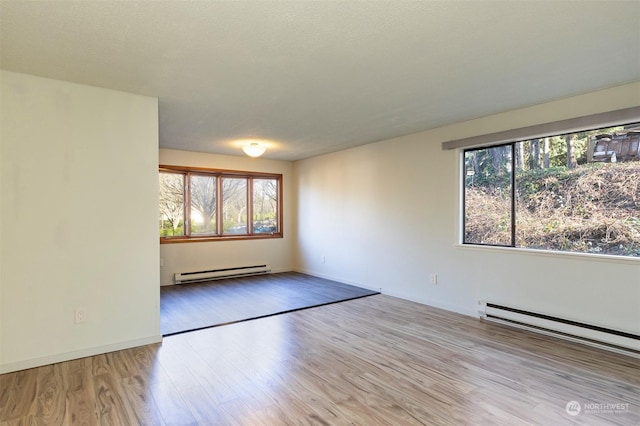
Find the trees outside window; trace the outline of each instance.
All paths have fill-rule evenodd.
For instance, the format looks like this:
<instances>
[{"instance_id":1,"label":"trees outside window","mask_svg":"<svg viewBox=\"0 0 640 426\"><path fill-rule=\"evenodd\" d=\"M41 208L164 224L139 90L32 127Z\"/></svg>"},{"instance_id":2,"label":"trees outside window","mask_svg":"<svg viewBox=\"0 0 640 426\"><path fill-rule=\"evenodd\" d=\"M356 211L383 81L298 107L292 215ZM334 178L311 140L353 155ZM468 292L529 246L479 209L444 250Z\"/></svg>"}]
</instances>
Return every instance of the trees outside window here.
<instances>
[{"instance_id":1,"label":"trees outside window","mask_svg":"<svg viewBox=\"0 0 640 426\"><path fill-rule=\"evenodd\" d=\"M170 173L161 173L159 174L160 198L159 210L160 216L160 236L165 237L174 236L183 234L184 218L184 177L182 174Z\"/></svg>"},{"instance_id":2,"label":"trees outside window","mask_svg":"<svg viewBox=\"0 0 640 426\"><path fill-rule=\"evenodd\" d=\"M640 125L634 124L516 142L505 144L464 150L464 164L463 243L640 257Z\"/></svg>"},{"instance_id":3,"label":"trees outside window","mask_svg":"<svg viewBox=\"0 0 640 426\"><path fill-rule=\"evenodd\" d=\"M277 232L278 181L275 179L253 179L253 216L252 218L254 233L269 234Z\"/></svg>"},{"instance_id":4,"label":"trees outside window","mask_svg":"<svg viewBox=\"0 0 640 426\"><path fill-rule=\"evenodd\" d=\"M192 235L216 235L216 197L217 193L216 180L216 176L200 175L192 174L189 180L189 190L191 211L190 214L190 227Z\"/></svg>"},{"instance_id":5,"label":"trees outside window","mask_svg":"<svg viewBox=\"0 0 640 426\"><path fill-rule=\"evenodd\" d=\"M224 220L223 229L223 234L247 234L249 231L247 220L247 201L248 197L247 190L247 178L240 178L222 177L223 199L223 216Z\"/></svg>"},{"instance_id":6,"label":"trees outside window","mask_svg":"<svg viewBox=\"0 0 640 426\"><path fill-rule=\"evenodd\" d=\"M512 145L504 145L494 147L472 150L465 152L465 168L466 172L464 214L465 232L464 241L467 243L497 245L510 245L513 238L514 225L513 208L511 201L513 196L512 185ZM487 211L492 211L491 217L486 216Z\"/></svg>"},{"instance_id":7,"label":"trees outside window","mask_svg":"<svg viewBox=\"0 0 640 426\"><path fill-rule=\"evenodd\" d=\"M233 239L282 237L282 219L281 215L282 197L282 175L262 173L189 168L173 166L160 166L160 233L161 243Z\"/></svg>"}]
</instances>

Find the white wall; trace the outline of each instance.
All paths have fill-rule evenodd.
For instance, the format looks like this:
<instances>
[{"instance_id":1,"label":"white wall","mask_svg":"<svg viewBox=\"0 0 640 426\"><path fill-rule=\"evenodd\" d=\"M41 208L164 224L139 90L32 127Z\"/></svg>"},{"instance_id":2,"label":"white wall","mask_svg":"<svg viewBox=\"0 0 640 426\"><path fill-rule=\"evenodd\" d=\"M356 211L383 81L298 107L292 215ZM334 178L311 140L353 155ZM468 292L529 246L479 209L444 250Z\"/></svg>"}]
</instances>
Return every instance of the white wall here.
<instances>
[{"instance_id":1,"label":"white wall","mask_svg":"<svg viewBox=\"0 0 640 426\"><path fill-rule=\"evenodd\" d=\"M440 144L444 141L640 105L640 83L638 83L483 118L301 161L294 163L297 197L298 234L295 270L375 289L381 289L385 293L475 316L479 299L506 304L636 333L640 332L640 261L636 259L606 259L585 255L541 254L510 249L464 248L459 246L459 152L442 150ZM428 276L437 273L439 280L437 285L430 284Z\"/></svg>"},{"instance_id":2,"label":"white wall","mask_svg":"<svg viewBox=\"0 0 640 426\"><path fill-rule=\"evenodd\" d=\"M3 230L4 192L4 185L3 181L4 171L2 158L4 157L3 152L4 151L2 142L4 138L3 129L3 124L1 118L4 110L2 93L4 92L2 83L4 74L0 71L0 374L2 371L4 350L3 349L3 296L2 298L3 290L3 264L2 259L4 259L4 244L2 244L3 236L2 228Z\"/></svg>"},{"instance_id":3,"label":"white wall","mask_svg":"<svg viewBox=\"0 0 640 426\"><path fill-rule=\"evenodd\" d=\"M159 314L157 213L158 205L157 155L158 139L157 99L10 72L1 71L0 187L2 203L0 207L0 373L148 343L160 341ZM74 324L74 310L78 307L86 309L86 323Z\"/></svg>"},{"instance_id":4,"label":"white wall","mask_svg":"<svg viewBox=\"0 0 640 426\"><path fill-rule=\"evenodd\" d=\"M160 268L161 285L173 285L173 274L179 272L221 267L229 267L264 263L271 264L273 272L292 271L294 218L292 207L295 203L292 179L292 162L252 158L240 156L227 156L174 150L160 149L160 164L169 165L212 168L218 169L248 171L283 174L283 238L250 240L198 242L161 244L160 254L164 265Z\"/></svg>"}]
</instances>

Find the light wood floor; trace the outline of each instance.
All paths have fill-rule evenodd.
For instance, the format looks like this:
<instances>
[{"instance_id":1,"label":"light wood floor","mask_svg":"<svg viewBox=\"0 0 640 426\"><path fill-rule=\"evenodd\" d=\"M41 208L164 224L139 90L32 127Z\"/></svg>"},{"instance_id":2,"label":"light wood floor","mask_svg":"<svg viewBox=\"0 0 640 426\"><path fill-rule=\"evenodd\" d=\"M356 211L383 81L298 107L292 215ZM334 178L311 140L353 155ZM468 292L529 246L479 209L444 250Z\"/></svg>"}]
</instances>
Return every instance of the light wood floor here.
<instances>
[{"instance_id":1,"label":"light wood floor","mask_svg":"<svg viewBox=\"0 0 640 426\"><path fill-rule=\"evenodd\" d=\"M382 295L241 323L167 337L163 343L18 372L0 375L0 425L52 424L159 425L199 424L204 425L414 425L521 425L608 424L629 425L640 424L640 378L638 360L470 318ZM565 409L570 400L581 404L582 412L573 418ZM615 410L601 404L618 404Z\"/></svg>"}]
</instances>

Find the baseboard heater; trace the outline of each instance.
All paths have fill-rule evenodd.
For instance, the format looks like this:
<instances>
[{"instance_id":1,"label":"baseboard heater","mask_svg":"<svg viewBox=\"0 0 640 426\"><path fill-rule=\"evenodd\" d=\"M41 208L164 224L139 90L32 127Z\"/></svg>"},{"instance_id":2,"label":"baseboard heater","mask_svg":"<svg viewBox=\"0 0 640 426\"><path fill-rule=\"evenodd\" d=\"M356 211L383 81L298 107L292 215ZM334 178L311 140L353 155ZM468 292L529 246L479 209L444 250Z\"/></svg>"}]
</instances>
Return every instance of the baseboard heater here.
<instances>
[{"instance_id":1,"label":"baseboard heater","mask_svg":"<svg viewBox=\"0 0 640 426\"><path fill-rule=\"evenodd\" d=\"M233 267L207 270L184 272L174 274L174 280L176 284L182 284L199 282L227 278L240 277L256 275L267 274L271 272L271 265L267 264L263 264L261 265L257 265Z\"/></svg>"},{"instance_id":2,"label":"baseboard heater","mask_svg":"<svg viewBox=\"0 0 640 426\"><path fill-rule=\"evenodd\" d=\"M481 318L562 338L594 346L640 358L640 335L561 318L497 304L480 301L478 305L478 312Z\"/></svg>"}]
</instances>

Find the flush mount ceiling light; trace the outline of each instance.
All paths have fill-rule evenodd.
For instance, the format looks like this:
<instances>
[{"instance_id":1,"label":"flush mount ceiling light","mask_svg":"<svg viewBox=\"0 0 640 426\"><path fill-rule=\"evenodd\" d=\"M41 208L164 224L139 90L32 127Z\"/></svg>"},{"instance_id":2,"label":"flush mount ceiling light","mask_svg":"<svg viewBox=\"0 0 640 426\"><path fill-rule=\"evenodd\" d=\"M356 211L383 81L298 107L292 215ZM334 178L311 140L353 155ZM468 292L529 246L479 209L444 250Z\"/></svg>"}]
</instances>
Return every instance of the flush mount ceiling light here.
<instances>
[{"instance_id":1,"label":"flush mount ceiling light","mask_svg":"<svg viewBox=\"0 0 640 426\"><path fill-rule=\"evenodd\" d=\"M258 157L262 155L266 150L266 147L256 142L252 142L243 146L242 148L245 153L246 154L251 157Z\"/></svg>"}]
</instances>

